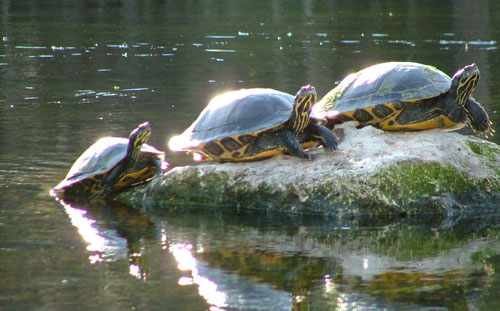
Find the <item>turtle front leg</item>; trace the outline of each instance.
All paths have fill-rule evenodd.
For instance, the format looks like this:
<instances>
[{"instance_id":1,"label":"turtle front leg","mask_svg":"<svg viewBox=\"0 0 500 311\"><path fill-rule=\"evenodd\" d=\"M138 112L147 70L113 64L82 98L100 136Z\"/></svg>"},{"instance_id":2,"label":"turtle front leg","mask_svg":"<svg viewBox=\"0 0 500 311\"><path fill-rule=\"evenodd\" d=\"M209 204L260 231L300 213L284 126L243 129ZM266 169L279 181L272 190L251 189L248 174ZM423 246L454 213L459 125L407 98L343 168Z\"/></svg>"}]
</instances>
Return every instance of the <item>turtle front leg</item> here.
<instances>
[{"instance_id":1,"label":"turtle front leg","mask_svg":"<svg viewBox=\"0 0 500 311\"><path fill-rule=\"evenodd\" d=\"M492 135L492 129L490 129L491 122L488 115L481 105L473 99L469 98L464 107L466 111L468 120L471 126L475 132L484 133L487 135L488 133Z\"/></svg>"},{"instance_id":2,"label":"turtle front leg","mask_svg":"<svg viewBox=\"0 0 500 311\"><path fill-rule=\"evenodd\" d=\"M313 156L308 154L305 152L296 136L293 135L291 131L287 130L282 130L277 132L276 133L277 137L279 140L281 145L284 146L289 154L298 157L302 159L313 159Z\"/></svg>"},{"instance_id":3,"label":"turtle front leg","mask_svg":"<svg viewBox=\"0 0 500 311\"><path fill-rule=\"evenodd\" d=\"M153 165L151 166L154 166L156 171L156 176L159 177L163 175L163 169L162 167L163 161L159 159L155 159L151 161L153 161Z\"/></svg>"},{"instance_id":4,"label":"turtle front leg","mask_svg":"<svg viewBox=\"0 0 500 311\"><path fill-rule=\"evenodd\" d=\"M441 104L442 106L442 114L447 117L453 122L457 124L464 124L467 120L466 111L463 106L462 106L458 104L449 97L447 97L449 96L445 97Z\"/></svg>"},{"instance_id":5,"label":"turtle front leg","mask_svg":"<svg viewBox=\"0 0 500 311\"><path fill-rule=\"evenodd\" d=\"M95 197L106 197L110 196L113 192L115 184L117 183L120 178L121 174L123 171L124 162L123 160L113 168L108 174L108 175L103 178L101 186L102 186L101 192L96 194Z\"/></svg>"},{"instance_id":6,"label":"turtle front leg","mask_svg":"<svg viewBox=\"0 0 500 311\"><path fill-rule=\"evenodd\" d=\"M305 130L305 133L312 137L312 139L318 141L324 148L326 152L331 152L337 149L338 141L336 135L332 131L325 127L316 123L311 122Z\"/></svg>"}]
</instances>

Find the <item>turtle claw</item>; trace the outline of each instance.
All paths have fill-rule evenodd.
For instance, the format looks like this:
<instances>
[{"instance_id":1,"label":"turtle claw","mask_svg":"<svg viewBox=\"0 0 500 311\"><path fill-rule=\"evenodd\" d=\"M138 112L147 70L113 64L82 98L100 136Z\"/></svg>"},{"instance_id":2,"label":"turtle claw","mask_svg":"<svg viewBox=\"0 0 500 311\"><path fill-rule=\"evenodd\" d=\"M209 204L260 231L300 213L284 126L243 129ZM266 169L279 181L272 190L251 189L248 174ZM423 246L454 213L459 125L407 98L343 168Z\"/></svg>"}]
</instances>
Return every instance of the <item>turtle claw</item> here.
<instances>
[{"instance_id":1,"label":"turtle claw","mask_svg":"<svg viewBox=\"0 0 500 311\"><path fill-rule=\"evenodd\" d=\"M330 153L333 152L338 149L338 140L335 136L336 139L332 141L332 140L329 141L322 144L324 149L326 153Z\"/></svg>"},{"instance_id":2,"label":"turtle claw","mask_svg":"<svg viewBox=\"0 0 500 311\"><path fill-rule=\"evenodd\" d=\"M308 160L314 160L317 156L318 155L312 154L307 154L308 158Z\"/></svg>"},{"instance_id":3,"label":"turtle claw","mask_svg":"<svg viewBox=\"0 0 500 311\"><path fill-rule=\"evenodd\" d=\"M495 130L490 126L493 124L490 120L489 123L488 129L485 133L486 138L488 138L488 134L490 136L494 136Z\"/></svg>"},{"instance_id":4,"label":"turtle claw","mask_svg":"<svg viewBox=\"0 0 500 311\"><path fill-rule=\"evenodd\" d=\"M487 139L494 136L495 131L492 127L491 129L492 122L489 122L488 127L485 131L479 131L475 129L473 129L474 133L483 138Z\"/></svg>"}]
</instances>

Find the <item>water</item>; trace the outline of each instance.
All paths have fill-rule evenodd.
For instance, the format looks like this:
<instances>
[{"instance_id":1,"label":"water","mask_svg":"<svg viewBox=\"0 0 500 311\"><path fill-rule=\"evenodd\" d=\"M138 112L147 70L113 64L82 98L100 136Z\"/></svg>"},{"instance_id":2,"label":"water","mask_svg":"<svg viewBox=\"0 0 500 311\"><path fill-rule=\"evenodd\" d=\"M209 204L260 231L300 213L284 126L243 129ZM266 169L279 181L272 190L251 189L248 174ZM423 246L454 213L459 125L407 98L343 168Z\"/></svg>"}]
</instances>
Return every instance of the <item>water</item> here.
<instances>
[{"instance_id":1,"label":"water","mask_svg":"<svg viewBox=\"0 0 500 311\"><path fill-rule=\"evenodd\" d=\"M119 205L68 205L49 196L49 189L61 180L75 159L93 142L104 135L125 136L140 123L149 120L154 130L149 143L165 150L167 140L190 124L212 96L224 91L247 87L270 87L294 94L303 84L313 84L322 96L347 74L374 63L392 60L415 61L434 65L450 75L463 66L475 62L481 70L481 80L474 94L490 115L495 130L500 133L499 54L500 5L494 1L452 1L439 3L428 1L355 1L233 1L225 2L203 1L65 1L5 0L0 3L0 276L0 309L5 310L341 310L494 310L499 308L500 277L495 272L500 269L499 214L405 219L327 219L320 217L297 217L245 211L190 208L186 211L142 211ZM190 158L183 154L166 153L172 166L191 164ZM500 135L488 139L500 143Z\"/></svg>"}]
</instances>

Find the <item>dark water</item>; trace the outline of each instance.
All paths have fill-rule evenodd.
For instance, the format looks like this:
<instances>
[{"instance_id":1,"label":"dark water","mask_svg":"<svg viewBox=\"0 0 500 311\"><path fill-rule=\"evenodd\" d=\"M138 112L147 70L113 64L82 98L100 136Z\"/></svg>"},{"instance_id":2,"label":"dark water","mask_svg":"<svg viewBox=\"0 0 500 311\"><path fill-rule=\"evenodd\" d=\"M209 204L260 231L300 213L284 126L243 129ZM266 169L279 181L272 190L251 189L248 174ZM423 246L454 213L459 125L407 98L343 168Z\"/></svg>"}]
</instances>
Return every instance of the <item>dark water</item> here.
<instances>
[{"instance_id":1,"label":"dark water","mask_svg":"<svg viewBox=\"0 0 500 311\"><path fill-rule=\"evenodd\" d=\"M149 119L154 131L149 143L164 149L169 138L189 125L210 98L223 91L246 87L270 87L294 94L302 84L314 84L321 96L346 74L378 62L393 60L415 61L434 65L451 75L462 66L475 62L481 70L481 80L474 94L488 112L496 130L500 134L500 98L498 91L500 84L500 4L496 1L149 1L116 0L108 1L4 0L0 2L0 216L0 310L293 310L494 310L500 308L500 279L495 270L500 269L499 214L403 219L326 219L319 217L296 217L244 211L193 209L186 211L142 211L119 205L68 205L49 196L49 189L61 180L76 157L99 137L107 135L125 136L140 123ZM173 166L192 163L185 154L166 154ZM488 139L500 144L500 135Z\"/></svg>"}]
</instances>

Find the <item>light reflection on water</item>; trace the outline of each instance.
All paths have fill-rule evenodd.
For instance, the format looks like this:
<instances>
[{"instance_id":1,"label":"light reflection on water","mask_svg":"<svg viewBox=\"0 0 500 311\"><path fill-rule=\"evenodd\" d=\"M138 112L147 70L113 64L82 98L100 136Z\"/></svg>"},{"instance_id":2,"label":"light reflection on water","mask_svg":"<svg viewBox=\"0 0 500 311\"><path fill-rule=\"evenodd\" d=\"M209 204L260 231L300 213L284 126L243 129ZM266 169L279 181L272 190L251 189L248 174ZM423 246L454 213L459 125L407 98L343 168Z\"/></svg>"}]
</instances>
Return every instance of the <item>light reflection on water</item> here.
<instances>
[{"instance_id":1,"label":"light reflection on water","mask_svg":"<svg viewBox=\"0 0 500 311\"><path fill-rule=\"evenodd\" d=\"M237 35L205 35L203 40L184 43L177 43L175 47L160 45L155 45L150 43L144 42L129 44L125 42L118 44L109 44L102 46L98 43L88 47L64 46L29 46L21 45L15 46L15 49L20 50L24 57L33 58L49 58L70 56L79 57L85 54L91 54L106 50L105 54L109 57L133 57L131 56L146 58L166 57L171 57L180 52L178 47L183 47L188 44L196 48L207 47L202 50L208 53L230 53L245 52L245 50L238 48L216 48L216 46L239 46L242 44L235 39L246 37L254 44L260 44L260 40L264 39L266 41L270 40L279 43L283 43L284 39L282 36L275 36L268 33L240 33ZM469 40L460 39L453 33L444 33L441 35L447 39L430 39L411 40L403 39L389 33L376 33L366 34L362 33L350 38L342 38L333 40L324 38L330 37L334 38L334 35L327 33L317 33L310 39L300 41L304 44L311 45L329 45L333 44L335 49L337 44L341 45L351 46L365 43L386 46L403 44L411 47L415 47L424 45L437 48L452 46L468 46L469 49L475 49L489 51L498 49L497 40L483 40L479 39ZM58 54L36 53L36 51L52 50ZM285 35L286 38L292 38L293 34L290 32ZM121 50L117 56L113 51L114 50ZM31 52L32 55L23 53L22 51Z\"/></svg>"},{"instance_id":2,"label":"light reflection on water","mask_svg":"<svg viewBox=\"0 0 500 311\"><path fill-rule=\"evenodd\" d=\"M127 250L127 242L115 232L111 230L105 232L101 231L95 226L96 220L88 217L86 210L73 207L61 200L59 201L70 219L72 224L77 228L78 232L87 244L86 248L91 254L89 256L89 260L92 265L104 260L110 260L115 261L119 259L123 259L128 257Z\"/></svg>"},{"instance_id":3,"label":"light reflection on water","mask_svg":"<svg viewBox=\"0 0 500 311\"><path fill-rule=\"evenodd\" d=\"M179 285L183 286L196 284L198 287L199 294L206 299L209 304L218 308L227 307L227 295L224 293L219 291L216 283L208 278L201 276L198 267L197 262L192 253L192 244L186 244L178 243L170 246L170 251L178 262L178 269L184 272L188 272L190 276L184 276L179 279Z\"/></svg>"},{"instance_id":4,"label":"light reflection on water","mask_svg":"<svg viewBox=\"0 0 500 311\"><path fill-rule=\"evenodd\" d=\"M178 243L170 245L170 251L177 261L179 270L185 272L189 273L189 276L183 276L179 278L179 286L185 286L196 285L200 294L214 310L225 310L225 308L244 309L271 310L290 310L291 306L291 295L285 292L276 290L266 284L255 283L237 275L224 270L210 267L205 263L199 261L193 256L193 244Z\"/></svg>"}]
</instances>

